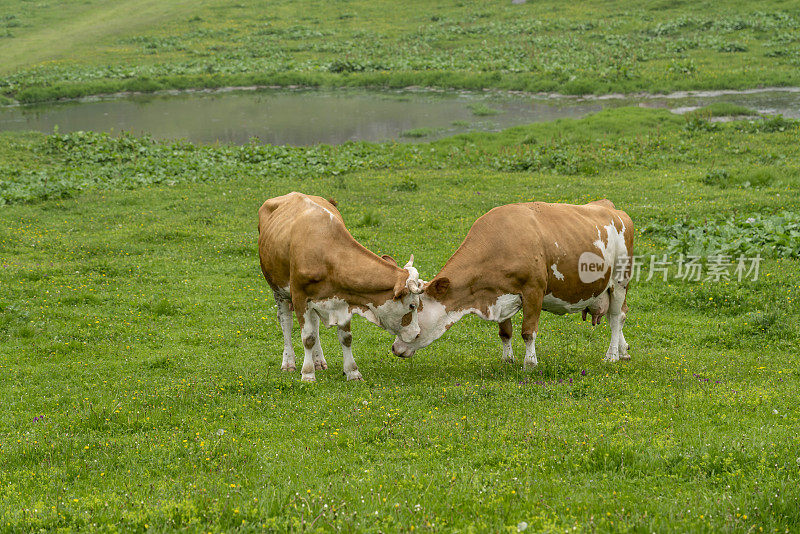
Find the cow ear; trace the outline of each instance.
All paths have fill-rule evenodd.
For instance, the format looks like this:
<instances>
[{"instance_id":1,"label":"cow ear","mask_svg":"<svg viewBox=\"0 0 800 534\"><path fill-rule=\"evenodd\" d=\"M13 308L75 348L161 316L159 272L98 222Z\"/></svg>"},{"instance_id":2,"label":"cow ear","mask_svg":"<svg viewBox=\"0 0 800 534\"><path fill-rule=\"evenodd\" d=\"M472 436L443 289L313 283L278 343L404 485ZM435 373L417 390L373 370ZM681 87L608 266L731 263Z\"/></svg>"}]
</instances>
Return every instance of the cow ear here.
<instances>
[{"instance_id":1,"label":"cow ear","mask_svg":"<svg viewBox=\"0 0 800 534\"><path fill-rule=\"evenodd\" d=\"M446 277L438 278L430 282L427 286L425 292L431 297L437 300L442 298L447 292L450 286L450 280Z\"/></svg>"},{"instance_id":2,"label":"cow ear","mask_svg":"<svg viewBox=\"0 0 800 534\"><path fill-rule=\"evenodd\" d=\"M398 266L398 264L395 259L388 255L382 255L381 258L386 261L394 265L394 266Z\"/></svg>"},{"instance_id":3,"label":"cow ear","mask_svg":"<svg viewBox=\"0 0 800 534\"><path fill-rule=\"evenodd\" d=\"M400 286L396 286L394 290L394 299L397 300L401 299L405 296L409 294L409 288L404 285Z\"/></svg>"}]
</instances>

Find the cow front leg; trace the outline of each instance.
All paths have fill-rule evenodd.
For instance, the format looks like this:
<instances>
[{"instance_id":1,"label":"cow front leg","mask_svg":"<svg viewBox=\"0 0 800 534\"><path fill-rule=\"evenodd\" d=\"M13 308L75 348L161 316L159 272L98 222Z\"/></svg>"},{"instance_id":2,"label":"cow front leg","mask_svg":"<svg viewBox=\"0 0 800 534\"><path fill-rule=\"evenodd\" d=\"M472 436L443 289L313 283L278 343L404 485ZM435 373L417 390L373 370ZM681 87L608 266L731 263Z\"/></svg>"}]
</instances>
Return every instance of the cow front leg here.
<instances>
[{"instance_id":1,"label":"cow front leg","mask_svg":"<svg viewBox=\"0 0 800 534\"><path fill-rule=\"evenodd\" d=\"M511 339L513 332L512 322L510 318L499 323L499 335L502 345L502 362L513 363L516 361L513 353L513 349L511 343Z\"/></svg>"},{"instance_id":2,"label":"cow front leg","mask_svg":"<svg viewBox=\"0 0 800 534\"><path fill-rule=\"evenodd\" d=\"M339 325L337 333L342 349L343 355L343 372L345 375L347 380L364 380L358 369L352 353L352 336L350 328L350 324L349 322L343 325Z\"/></svg>"},{"instance_id":3,"label":"cow front leg","mask_svg":"<svg viewBox=\"0 0 800 534\"><path fill-rule=\"evenodd\" d=\"M282 330L284 343L281 370L290 372L296 370L295 358L295 354L291 339L292 328L291 301L287 299L282 299L275 293L275 298L277 306L277 315Z\"/></svg>"},{"instance_id":4,"label":"cow front leg","mask_svg":"<svg viewBox=\"0 0 800 534\"><path fill-rule=\"evenodd\" d=\"M523 364L523 370L532 370L538 363L535 347L536 336L538 331L538 325L542 307L543 297L543 291L539 290L534 290L522 295L522 299L523 319L522 324L521 335L526 347L526 352Z\"/></svg>"},{"instance_id":5,"label":"cow front leg","mask_svg":"<svg viewBox=\"0 0 800 534\"><path fill-rule=\"evenodd\" d=\"M613 289L611 293L608 312L608 320L611 331L611 341L604 360L610 362L615 362L619 360L621 343L624 343L624 338L621 333L622 329L623 316L622 307L625 301L626 291L618 282L614 282Z\"/></svg>"},{"instance_id":6,"label":"cow front leg","mask_svg":"<svg viewBox=\"0 0 800 534\"><path fill-rule=\"evenodd\" d=\"M314 348L318 341L319 317L315 311L308 309L303 314L301 330L301 335L304 348L304 358L303 365L301 369L301 380L311 382L316 380L315 375Z\"/></svg>"}]
</instances>

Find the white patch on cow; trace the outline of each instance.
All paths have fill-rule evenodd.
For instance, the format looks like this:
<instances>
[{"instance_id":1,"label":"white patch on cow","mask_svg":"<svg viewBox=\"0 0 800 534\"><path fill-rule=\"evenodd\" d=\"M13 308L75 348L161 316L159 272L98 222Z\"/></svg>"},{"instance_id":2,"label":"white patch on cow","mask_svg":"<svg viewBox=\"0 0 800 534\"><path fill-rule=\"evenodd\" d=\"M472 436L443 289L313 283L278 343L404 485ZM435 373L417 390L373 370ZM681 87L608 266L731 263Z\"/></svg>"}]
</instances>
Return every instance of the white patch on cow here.
<instances>
[{"instance_id":1,"label":"white patch on cow","mask_svg":"<svg viewBox=\"0 0 800 534\"><path fill-rule=\"evenodd\" d=\"M559 280L564 280L564 275L560 272L559 271L557 267L557 264L554 263L551 267L552 270L555 277Z\"/></svg>"},{"instance_id":2,"label":"white patch on cow","mask_svg":"<svg viewBox=\"0 0 800 534\"><path fill-rule=\"evenodd\" d=\"M334 215L331 211L324 207L314 202L310 199L306 197L304 197L304 199L309 205L322 210L327 213L332 221L336 219Z\"/></svg>"},{"instance_id":3,"label":"white patch on cow","mask_svg":"<svg viewBox=\"0 0 800 534\"><path fill-rule=\"evenodd\" d=\"M502 339L502 351L503 349L502 361L509 363L514 363L515 361L513 350L510 337L509 339Z\"/></svg>"},{"instance_id":4,"label":"white patch on cow","mask_svg":"<svg viewBox=\"0 0 800 534\"><path fill-rule=\"evenodd\" d=\"M522 301L520 295L508 294L504 294L499 296L495 303L488 307L488 314L485 315L477 310L469 310L484 319L497 322L501 322L515 315L522 308Z\"/></svg>"},{"instance_id":5,"label":"white patch on cow","mask_svg":"<svg viewBox=\"0 0 800 534\"><path fill-rule=\"evenodd\" d=\"M419 306L419 295L407 295L399 300L388 300L379 306L368 304L366 309L354 308L353 312L363 317L373 323L398 336L405 341L411 341L418 335L420 330L417 310ZM412 318L410 323L404 327L402 324L402 319L408 312L412 312ZM408 308L412 302L416 308L412 311Z\"/></svg>"},{"instance_id":6,"label":"white patch on cow","mask_svg":"<svg viewBox=\"0 0 800 534\"><path fill-rule=\"evenodd\" d=\"M406 341L399 337L395 340L395 346L401 353L416 350L427 346L440 337L441 337L450 325L456 322L469 313L478 312L475 309L463 310L452 312L448 312L443 304L423 293L420 299L422 306L422 310L417 315L420 329L419 334L412 342Z\"/></svg>"},{"instance_id":7,"label":"white patch on cow","mask_svg":"<svg viewBox=\"0 0 800 534\"><path fill-rule=\"evenodd\" d=\"M526 352L525 357L523 363L523 369L529 370L538 365L535 348L536 332L531 333L531 339L525 341L526 348Z\"/></svg>"},{"instance_id":8,"label":"white patch on cow","mask_svg":"<svg viewBox=\"0 0 800 534\"><path fill-rule=\"evenodd\" d=\"M350 322L352 315L349 309L348 303L344 300L340 298L332 298L320 301L310 303L309 307L314 309L320 317L323 325L330 327L340 325L344 325Z\"/></svg>"},{"instance_id":9,"label":"white patch on cow","mask_svg":"<svg viewBox=\"0 0 800 534\"><path fill-rule=\"evenodd\" d=\"M372 310L368 309L357 308L353 308L353 313L361 316L368 321L378 326L382 326L378 318Z\"/></svg>"},{"instance_id":10,"label":"white patch on cow","mask_svg":"<svg viewBox=\"0 0 800 534\"><path fill-rule=\"evenodd\" d=\"M604 260L604 264L613 267L613 273L619 277L620 273L616 272L625 265L620 263L622 259L627 258L627 248L625 242L624 234L626 229L623 221L621 230L617 230L612 221L609 225L604 226L607 233L607 243L603 243L601 236L601 231L597 227L598 239L593 244L600 250Z\"/></svg>"},{"instance_id":11,"label":"white patch on cow","mask_svg":"<svg viewBox=\"0 0 800 534\"><path fill-rule=\"evenodd\" d=\"M558 248L560 248L559 244L557 243L559 242L554 242L555 246Z\"/></svg>"},{"instance_id":12,"label":"white patch on cow","mask_svg":"<svg viewBox=\"0 0 800 534\"><path fill-rule=\"evenodd\" d=\"M598 235L598 239L593 243L595 247L596 247L602 252L600 253L604 253L605 247L606 246L603 242L600 228L596 226L597 233Z\"/></svg>"},{"instance_id":13,"label":"white patch on cow","mask_svg":"<svg viewBox=\"0 0 800 534\"><path fill-rule=\"evenodd\" d=\"M575 303L571 303L554 296L551 292L544 296L543 300L542 309L558 315L562 315L568 313L576 313L594 304L596 297L584 300L581 300Z\"/></svg>"}]
</instances>

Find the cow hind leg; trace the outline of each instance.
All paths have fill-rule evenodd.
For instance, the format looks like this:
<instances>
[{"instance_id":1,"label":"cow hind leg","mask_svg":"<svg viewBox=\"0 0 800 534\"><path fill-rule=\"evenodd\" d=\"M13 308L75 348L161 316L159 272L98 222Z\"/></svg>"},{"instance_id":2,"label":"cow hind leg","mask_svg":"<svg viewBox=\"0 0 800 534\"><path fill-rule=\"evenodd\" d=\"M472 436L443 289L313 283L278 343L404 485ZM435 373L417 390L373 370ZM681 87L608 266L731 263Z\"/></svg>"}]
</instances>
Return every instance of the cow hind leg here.
<instances>
[{"instance_id":1,"label":"cow hind leg","mask_svg":"<svg viewBox=\"0 0 800 534\"><path fill-rule=\"evenodd\" d=\"M628 343L626 342L623 331L628 309L626 302L624 301L621 309L620 326L619 353L619 358L623 360L627 360L631 358L630 357L628 350L630 347Z\"/></svg>"},{"instance_id":2,"label":"cow hind leg","mask_svg":"<svg viewBox=\"0 0 800 534\"><path fill-rule=\"evenodd\" d=\"M286 371L296 371L295 354L291 337L293 322L291 312L291 301L280 297L279 295L275 294L275 298L277 306L277 315L282 330L284 343L281 370Z\"/></svg>"},{"instance_id":3,"label":"cow hind leg","mask_svg":"<svg viewBox=\"0 0 800 534\"><path fill-rule=\"evenodd\" d=\"M521 334L526 347L526 351L523 366L523 370L531 370L539 363L536 356L535 343L539 320L542 308L543 296L543 291L539 290L535 290L523 294L522 299L522 304L523 316Z\"/></svg>"},{"instance_id":4,"label":"cow hind leg","mask_svg":"<svg viewBox=\"0 0 800 534\"><path fill-rule=\"evenodd\" d=\"M352 337L350 329L350 324L349 321L346 325L339 325L337 333L342 348L343 356L343 372L348 380L362 380L363 378L358 369L352 353Z\"/></svg>"},{"instance_id":5,"label":"cow hind leg","mask_svg":"<svg viewBox=\"0 0 800 534\"><path fill-rule=\"evenodd\" d=\"M604 359L605 361L614 362L618 361L621 356L621 345L628 345L624 341L624 336L622 336L622 324L624 320L624 314L622 310L623 304L625 302L626 290L620 283L614 281L610 297L608 312L608 322L611 329L611 339L610 344Z\"/></svg>"},{"instance_id":6,"label":"cow hind leg","mask_svg":"<svg viewBox=\"0 0 800 534\"><path fill-rule=\"evenodd\" d=\"M316 336L316 342L312 350L314 363L316 370L327 370L328 366L325 358L323 353L320 341L319 331L317 331Z\"/></svg>"},{"instance_id":7,"label":"cow hind leg","mask_svg":"<svg viewBox=\"0 0 800 534\"><path fill-rule=\"evenodd\" d=\"M513 353L513 349L511 344L511 340L513 332L512 322L510 318L499 323L499 335L502 345L502 362L513 363L516 361Z\"/></svg>"}]
</instances>

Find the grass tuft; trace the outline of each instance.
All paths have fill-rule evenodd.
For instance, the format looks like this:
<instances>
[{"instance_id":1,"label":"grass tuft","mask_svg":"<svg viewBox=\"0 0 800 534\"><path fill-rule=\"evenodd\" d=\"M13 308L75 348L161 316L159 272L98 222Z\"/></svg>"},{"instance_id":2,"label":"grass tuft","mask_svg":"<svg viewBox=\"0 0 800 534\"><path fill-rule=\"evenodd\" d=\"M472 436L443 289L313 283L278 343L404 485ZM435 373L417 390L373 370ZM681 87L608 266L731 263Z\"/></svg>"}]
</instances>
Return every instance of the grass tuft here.
<instances>
[{"instance_id":1,"label":"grass tuft","mask_svg":"<svg viewBox=\"0 0 800 534\"><path fill-rule=\"evenodd\" d=\"M497 109L491 108L484 103L474 103L467 106L471 111L473 115L478 116L489 116L496 115L502 113L502 111Z\"/></svg>"},{"instance_id":2,"label":"grass tuft","mask_svg":"<svg viewBox=\"0 0 800 534\"><path fill-rule=\"evenodd\" d=\"M689 115L701 118L720 117L744 117L757 116L758 112L745 106L723 102L716 102L696 110L692 111Z\"/></svg>"}]
</instances>

